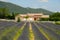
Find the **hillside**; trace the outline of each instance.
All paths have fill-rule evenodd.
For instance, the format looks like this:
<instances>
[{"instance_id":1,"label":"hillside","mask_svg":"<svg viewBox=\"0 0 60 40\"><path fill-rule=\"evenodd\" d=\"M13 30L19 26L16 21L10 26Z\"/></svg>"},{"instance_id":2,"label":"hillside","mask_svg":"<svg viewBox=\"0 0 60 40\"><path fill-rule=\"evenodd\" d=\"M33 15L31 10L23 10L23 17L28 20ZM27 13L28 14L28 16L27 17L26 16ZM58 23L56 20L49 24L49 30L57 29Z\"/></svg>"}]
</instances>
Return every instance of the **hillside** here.
<instances>
[{"instance_id":1,"label":"hillside","mask_svg":"<svg viewBox=\"0 0 60 40\"><path fill-rule=\"evenodd\" d=\"M4 2L0 1L0 8L8 8L11 14L12 12L17 13L41 13L41 12L45 14L52 14L52 12L45 9L40 8L36 9L32 8L26 8L19 6L18 5L6 2Z\"/></svg>"}]
</instances>

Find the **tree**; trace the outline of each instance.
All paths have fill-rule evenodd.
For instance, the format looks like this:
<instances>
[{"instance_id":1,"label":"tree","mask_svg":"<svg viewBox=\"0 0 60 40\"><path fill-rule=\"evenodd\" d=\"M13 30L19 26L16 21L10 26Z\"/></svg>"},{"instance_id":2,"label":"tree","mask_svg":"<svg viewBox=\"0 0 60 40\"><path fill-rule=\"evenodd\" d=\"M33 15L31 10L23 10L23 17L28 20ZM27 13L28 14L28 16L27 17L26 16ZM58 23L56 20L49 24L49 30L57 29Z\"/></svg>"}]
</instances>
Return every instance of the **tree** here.
<instances>
[{"instance_id":1,"label":"tree","mask_svg":"<svg viewBox=\"0 0 60 40\"><path fill-rule=\"evenodd\" d=\"M7 17L9 13L9 9L6 7L2 8L0 8L0 18L6 18Z\"/></svg>"},{"instance_id":2,"label":"tree","mask_svg":"<svg viewBox=\"0 0 60 40\"><path fill-rule=\"evenodd\" d=\"M48 18L40 18L40 21L48 21L50 19Z\"/></svg>"},{"instance_id":3,"label":"tree","mask_svg":"<svg viewBox=\"0 0 60 40\"><path fill-rule=\"evenodd\" d=\"M18 21L16 22L20 22L20 18L18 16Z\"/></svg>"},{"instance_id":4,"label":"tree","mask_svg":"<svg viewBox=\"0 0 60 40\"><path fill-rule=\"evenodd\" d=\"M9 9L6 7L4 7L3 10L3 18L6 18L9 14Z\"/></svg>"},{"instance_id":5,"label":"tree","mask_svg":"<svg viewBox=\"0 0 60 40\"><path fill-rule=\"evenodd\" d=\"M26 20L30 17L28 16L24 17L26 18Z\"/></svg>"},{"instance_id":6,"label":"tree","mask_svg":"<svg viewBox=\"0 0 60 40\"><path fill-rule=\"evenodd\" d=\"M57 13L53 13L52 16L51 14L49 20L54 21L60 21L60 13L59 12L55 12Z\"/></svg>"},{"instance_id":7,"label":"tree","mask_svg":"<svg viewBox=\"0 0 60 40\"><path fill-rule=\"evenodd\" d=\"M26 19L30 17L28 16L25 17Z\"/></svg>"}]
</instances>

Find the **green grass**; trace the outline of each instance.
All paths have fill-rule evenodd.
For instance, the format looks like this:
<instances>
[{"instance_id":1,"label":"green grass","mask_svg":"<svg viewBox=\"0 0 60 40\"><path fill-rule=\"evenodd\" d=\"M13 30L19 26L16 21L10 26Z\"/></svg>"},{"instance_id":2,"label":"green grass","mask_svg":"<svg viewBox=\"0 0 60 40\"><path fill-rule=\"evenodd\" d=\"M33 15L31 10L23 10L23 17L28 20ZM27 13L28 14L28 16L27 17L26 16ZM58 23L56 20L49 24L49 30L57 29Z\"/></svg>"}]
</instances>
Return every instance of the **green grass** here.
<instances>
[{"instance_id":1,"label":"green grass","mask_svg":"<svg viewBox=\"0 0 60 40\"><path fill-rule=\"evenodd\" d=\"M60 22L58 21L56 21L55 24L60 25Z\"/></svg>"}]
</instances>

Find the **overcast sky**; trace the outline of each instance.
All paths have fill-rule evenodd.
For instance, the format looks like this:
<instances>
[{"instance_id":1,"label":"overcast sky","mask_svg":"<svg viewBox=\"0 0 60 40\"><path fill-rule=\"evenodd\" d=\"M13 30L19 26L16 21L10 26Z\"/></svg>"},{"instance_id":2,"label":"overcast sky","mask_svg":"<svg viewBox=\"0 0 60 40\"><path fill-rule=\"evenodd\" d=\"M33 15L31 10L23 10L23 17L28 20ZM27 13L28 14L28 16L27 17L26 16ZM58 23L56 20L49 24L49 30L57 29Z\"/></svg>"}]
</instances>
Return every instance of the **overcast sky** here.
<instances>
[{"instance_id":1,"label":"overcast sky","mask_svg":"<svg viewBox=\"0 0 60 40\"><path fill-rule=\"evenodd\" d=\"M60 13L60 0L0 0L0 1L9 2L16 4L20 6L25 7L37 8L41 8L46 9L52 11L59 11Z\"/></svg>"}]
</instances>

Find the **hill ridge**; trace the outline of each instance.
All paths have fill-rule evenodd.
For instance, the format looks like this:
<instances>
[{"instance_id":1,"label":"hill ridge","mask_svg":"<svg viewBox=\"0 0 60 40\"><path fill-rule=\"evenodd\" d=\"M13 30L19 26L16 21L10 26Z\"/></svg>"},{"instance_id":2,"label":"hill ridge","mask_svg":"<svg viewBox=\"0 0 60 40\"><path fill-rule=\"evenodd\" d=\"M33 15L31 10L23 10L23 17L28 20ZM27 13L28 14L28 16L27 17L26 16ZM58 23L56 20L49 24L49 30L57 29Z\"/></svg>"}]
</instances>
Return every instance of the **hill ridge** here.
<instances>
[{"instance_id":1,"label":"hill ridge","mask_svg":"<svg viewBox=\"0 0 60 40\"><path fill-rule=\"evenodd\" d=\"M33 9L35 8L27 8L20 6L13 4L14 3L4 2L0 1L0 9L1 7L4 8L5 7L9 9L10 13L14 12L15 13L23 13L21 14L25 13L23 14L28 13L39 13L48 14L48 15L52 14L52 12L45 9L39 8Z\"/></svg>"}]
</instances>

